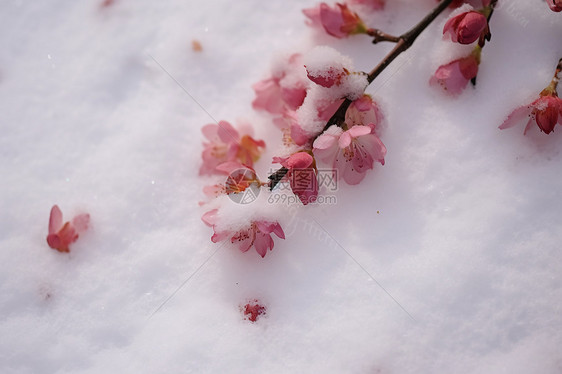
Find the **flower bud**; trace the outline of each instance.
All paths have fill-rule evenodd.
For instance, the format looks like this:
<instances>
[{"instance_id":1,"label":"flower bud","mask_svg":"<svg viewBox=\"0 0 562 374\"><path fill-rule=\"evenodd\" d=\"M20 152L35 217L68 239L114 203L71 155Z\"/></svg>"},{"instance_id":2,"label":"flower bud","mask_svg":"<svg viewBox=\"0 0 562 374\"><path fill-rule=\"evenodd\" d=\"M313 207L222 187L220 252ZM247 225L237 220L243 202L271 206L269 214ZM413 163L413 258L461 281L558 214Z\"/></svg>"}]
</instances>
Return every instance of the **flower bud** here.
<instances>
[{"instance_id":1,"label":"flower bud","mask_svg":"<svg viewBox=\"0 0 562 374\"><path fill-rule=\"evenodd\" d=\"M479 39L482 34L487 31L488 27L487 18L481 13L474 11L468 11L470 12L465 12L449 19L442 30L445 37L448 33L453 42L457 42L461 44L470 44Z\"/></svg>"}]
</instances>

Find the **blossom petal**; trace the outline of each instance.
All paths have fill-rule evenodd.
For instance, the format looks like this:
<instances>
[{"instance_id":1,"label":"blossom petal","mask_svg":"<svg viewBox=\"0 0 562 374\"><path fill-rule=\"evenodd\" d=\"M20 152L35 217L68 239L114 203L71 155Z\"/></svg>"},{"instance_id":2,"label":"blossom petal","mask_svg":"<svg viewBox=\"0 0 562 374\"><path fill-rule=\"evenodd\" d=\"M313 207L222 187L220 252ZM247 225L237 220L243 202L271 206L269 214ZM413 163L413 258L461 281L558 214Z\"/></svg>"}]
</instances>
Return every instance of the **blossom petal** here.
<instances>
[{"instance_id":1,"label":"blossom petal","mask_svg":"<svg viewBox=\"0 0 562 374\"><path fill-rule=\"evenodd\" d=\"M343 178L346 183L350 185L356 185L360 183L364 178L366 174L366 172L360 172L350 167L348 167L343 170Z\"/></svg>"},{"instance_id":2,"label":"blossom petal","mask_svg":"<svg viewBox=\"0 0 562 374\"><path fill-rule=\"evenodd\" d=\"M385 164L384 158L386 155L387 151L386 147L380 139L379 137L374 134L371 134L357 139L358 144L364 147L365 151L371 155L374 159L378 161L383 165Z\"/></svg>"},{"instance_id":3,"label":"blossom petal","mask_svg":"<svg viewBox=\"0 0 562 374\"><path fill-rule=\"evenodd\" d=\"M204 213L201 219L207 226L212 227L217 224L218 218L218 209L213 209L209 211L205 213Z\"/></svg>"},{"instance_id":4,"label":"blossom petal","mask_svg":"<svg viewBox=\"0 0 562 374\"><path fill-rule=\"evenodd\" d=\"M62 213L58 205L54 205L51 210L50 215L48 233L51 234L56 233L62 226L63 222L63 218Z\"/></svg>"},{"instance_id":5,"label":"blossom petal","mask_svg":"<svg viewBox=\"0 0 562 374\"><path fill-rule=\"evenodd\" d=\"M289 157L286 162L287 168L292 169L303 169L307 168L312 164L314 159L311 155L306 152L297 152Z\"/></svg>"},{"instance_id":6,"label":"blossom petal","mask_svg":"<svg viewBox=\"0 0 562 374\"><path fill-rule=\"evenodd\" d=\"M201 130L203 134L207 139L211 141L215 141L218 137L218 125L214 124L208 124L204 126L203 126Z\"/></svg>"},{"instance_id":7,"label":"blossom petal","mask_svg":"<svg viewBox=\"0 0 562 374\"><path fill-rule=\"evenodd\" d=\"M353 138L357 138L357 137L365 135L370 134L372 130L371 127L367 126L359 125L358 125L351 127L348 131L349 135Z\"/></svg>"},{"instance_id":8,"label":"blossom petal","mask_svg":"<svg viewBox=\"0 0 562 374\"><path fill-rule=\"evenodd\" d=\"M238 142L239 138L239 134L238 132L229 122L225 121L220 121L219 120L217 133L219 137L224 143L228 144L234 142Z\"/></svg>"},{"instance_id":9,"label":"blossom petal","mask_svg":"<svg viewBox=\"0 0 562 374\"><path fill-rule=\"evenodd\" d=\"M341 134L341 135L338 140L338 144L339 148L348 148L351 143L352 138L351 137L350 130L348 130Z\"/></svg>"},{"instance_id":10,"label":"blossom petal","mask_svg":"<svg viewBox=\"0 0 562 374\"><path fill-rule=\"evenodd\" d=\"M529 116L532 110L530 106L526 105L515 109L499 127L499 129L505 129L510 128L514 126L525 117Z\"/></svg>"},{"instance_id":11,"label":"blossom petal","mask_svg":"<svg viewBox=\"0 0 562 374\"><path fill-rule=\"evenodd\" d=\"M270 234L265 234L261 232L257 232L259 233L256 233L256 239L255 237L254 245L258 254L263 258L266 254L268 249L272 250L274 246L274 242Z\"/></svg>"},{"instance_id":12,"label":"blossom petal","mask_svg":"<svg viewBox=\"0 0 562 374\"><path fill-rule=\"evenodd\" d=\"M72 223L72 224L77 232L82 232L86 231L89 225L90 219L90 215L86 213L87 214L80 214L73 218Z\"/></svg>"}]
</instances>

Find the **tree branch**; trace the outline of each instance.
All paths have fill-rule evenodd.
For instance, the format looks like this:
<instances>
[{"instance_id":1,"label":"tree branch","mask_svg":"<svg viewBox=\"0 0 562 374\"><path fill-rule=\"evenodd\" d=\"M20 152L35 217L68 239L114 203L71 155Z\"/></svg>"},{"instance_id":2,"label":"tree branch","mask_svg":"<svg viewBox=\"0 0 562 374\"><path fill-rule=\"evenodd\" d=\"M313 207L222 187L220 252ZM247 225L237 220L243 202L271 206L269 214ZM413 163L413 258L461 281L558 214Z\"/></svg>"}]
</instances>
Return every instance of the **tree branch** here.
<instances>
[{"instance_id":1,"label":"tree branch","mask_svg":"<svg viewBox=\"0 0 562 374\"><path fill-rule=\"evenodd\" d=\"M373 80L385 70L392 61L411 46L417 38L453 0L443 0L428 14L416 25L411 29L399 37L395 37L372 28L372 34L368 32L368 34L375 37L374 43L378 41L387 41L396 42L395 46L374 69L369 72L367 79L369 85ZM329 120L321 133L317 137L333 125L341 127L345 119L345 114L352 101L346 98L340 106ZM286 168L282 168L269 176L271 191L278 184L288 171ZM492 0L494 5L497 0Z\"/></svg>"}]
</instances>

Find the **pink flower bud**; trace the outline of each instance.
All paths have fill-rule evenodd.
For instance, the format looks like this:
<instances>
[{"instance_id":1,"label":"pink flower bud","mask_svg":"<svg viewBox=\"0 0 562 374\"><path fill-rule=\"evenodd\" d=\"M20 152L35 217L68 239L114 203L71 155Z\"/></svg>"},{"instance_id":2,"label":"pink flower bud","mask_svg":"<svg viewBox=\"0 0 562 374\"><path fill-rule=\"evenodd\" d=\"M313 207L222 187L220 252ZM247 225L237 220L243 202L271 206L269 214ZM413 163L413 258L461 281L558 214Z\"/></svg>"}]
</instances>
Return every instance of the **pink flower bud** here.
<instances>
[{"instance_id":1,"label":"pink flower bud","mask_svg":"<svg viewBox=\"0 0 562 374\"><path fill-rule=\"evenodd\" d=\"M448 33L453 42L457 42L461 44L468 44L472 43L480 38L480 36L488 30L488 25L486 17L481 13L474 11L469 11L458 15L449 19L444 26L443 31L445 37Z\"/></svg>"}]
</instances>

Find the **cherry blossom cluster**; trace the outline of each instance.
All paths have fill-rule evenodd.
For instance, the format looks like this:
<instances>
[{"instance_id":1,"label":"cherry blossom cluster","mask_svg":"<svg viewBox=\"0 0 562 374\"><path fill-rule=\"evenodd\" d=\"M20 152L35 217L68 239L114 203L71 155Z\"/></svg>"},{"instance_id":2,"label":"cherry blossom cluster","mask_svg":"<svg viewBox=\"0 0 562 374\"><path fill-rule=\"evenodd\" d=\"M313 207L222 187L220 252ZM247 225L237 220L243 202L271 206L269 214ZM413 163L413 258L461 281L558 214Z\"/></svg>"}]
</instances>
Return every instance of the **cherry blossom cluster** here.
<instances>
[{"instance_id":1,"label":"cherry blossom cluster","mask_svg":"<svg viewBox=\"0 0 562 374\"><path fill-rule=\"evenodd\" d=\"M481 9L476 9L471 5L464 2L454 2L454 5L460 5L453 13L443 27L443 38L459 44L470 46L472 47L469 53L461 57L440 66L433 75L430 80L430 85L440 87L446 92L451 95L458 95L465 89L469 81L475 84L481 58L481 52L487 39L489 41L491 36L490 29L488 24L497 0L481 0Z\"/></svg>"},{"instance_id":2,"label":"cherry blossom cluster","mask_svg":"<svg viewBox=\"0 0 562 374\"><path fill-rule=\"evenodd\" d=\"M356 184L363 180L368 170L374 169L375 161L384 164L386 149L380 138L383 120L382 112L377 102L364 92L368 84L367 74L354 69L351 59L328 47L317 47L305 53L292 53L276 60L269 76L253 85L255 96L251 107L268 115L271 124L280 130L282 146L271 161L280 165L283 171L278 179L267 182L261 182L253 168L265 148L265 142L254 138L251 126L245 125L237 129L226 121L204 126L202 130L204 137L200 175L221 177L217 183L206 186L203 191L211 200L201 203L206 209L202 217L203 222L213 229L212 243L227 241L236 245L243 253L253 247L263 258L274 246L274 236L284 239L285 235L278 221L266 215L254 214L243 223L234 223L227 216L224 197L234 198L250 191L269 190L284 183L303 205L316 202L319 194L317 175L319 165L324 166L333 172L333 178L342 180L349 184ZM368 32L362 20L344 4L336 4L333 8L322 2L318 7L304 11L310 22L322 27L328 34L339 38ZM345 120L332 126L325 126L346 99L351 101L345 112ZM349 3L372 10L382 9L384 1L356 1Z\"/></svg>"},{"instance_id":3,"label":"cherry blossom cluster","mask_svg":"<svg viewBox=\"0 0 562 374\"><path fill-rule=\"evenodd\" d=\"M441 1L427 17L407 32L397 37L369 27L353 9L364 11L381 11L386 3L382 0L349 0L333 5L322 3L303 11L308 25L336 38L346 38L363 34L373 38L372 43L392 42L397 44L380 64L368 73L356 71L350 58L327 46L317 46L303 53L290 53L276 60L268 76L251 86L256 94L252 104L253 109L263 114L271 124L279 130L281 145L271 159L277 170L270 175L267 182L259 179L254 167L265 148L265 142L254 138L251 126L246 124L236 128L226 121L203 126L204 141L200 172L201 176L219 176L221 180L204 188L204 194L212 200L201 203L206 209L202 217L204 223L213 229L212 242L230 242L246 253L253 247L262 258L274 247L275 238L286 239L279 220L280 214L267 214L260 210L250 211L245 218L232 219L233 210L226 207L225 202L243 201L242 197L251 192L254 198L261 190L270 195L282 186L287 187L303 206L317 202L321 191L318 180L319 170L332 172L333 180L341 180L350 185L359 184L378 162L384 166L387 150L381 138L385 122L382 109L376 99L364 92L366 88L390 62L411 46L417 37L447 6L456 8L445 23L441 34L448 42L466 46L466 55L440 66L430 80L431 85L440 87L453 96L460 94L471 80L475 85L483 47L491 37L489 22L498 0ZM562 117L562 105L556 90L561 69L561 61L550 85L542 91L539 98L526 106L516 109L499 128L503 129L513 126L521 117L530 116L526 131L534 119L542 132L551 133ZM551 9L556 10L560 3L550 0Z\"/></svg>"},{"instance_id":4,"label":"cherry blossom cluster","mask_svg":"<svg viewBox=\"0 0 562 374\"><path fill-rule=\"evenodd\" d=\"M239 129L234 128L228 121L221 121L216 124L208 124L201 129L206 140L203 144L202 164L198 174L203 175L216 175L221 177L220 182L216 184L205 186L203 191L209 198L214 199L224 196L242 194L251 187L259 189L264 183L260 181L253 167L255 162L259 159L266 145L263 140L254 139L252 127L247 124L241 125ZM219 208L213 208L203 214L202 221L214 230L211 241L215 243L227 240L238 245L239 249L244 253L253 247L263 258L269 250L273 249L274 243L271 233L284 240L284 233L278 222L259 218L251 220L241 227L229 227L221 221L221 212ZM212 205L211 202L202 202L204 206Z\"/></svg>"},{"instance_id":5,"label":"cherry blossom cluster","mask_svg":"<svg viewBox=\"0 0 562 374\"><path fill-rule=\"evenodd\" d=\"M379 137L383 116L378 104L368 95L364 94L364 90L368 83L365 74L354 70L350 59L327 47L316 47L304 56L296 55L290 56L276 84L269 87L268 91L259 89L276 78L269 78L255 85L256 98L253 104L254 108L274 114L273 122L282 130L284 147L283 153L272 160L280 165L287 171L281 180L289 182L292 191L304 205L315 202L318 196L317 169L320 163L333 171L333 178L342 179L349 184L357 184L362 180L368 170L373 169L375 160L383 164L386 149ZM345 113L345 122L325 128L327 123L345 99L352 101ZM293 106L297 101L287 92L298 96L298 107ZM301 78L284 81L286 76ZM302 61L296 65L294 61Z\"/></svg>"}]
</instances>

